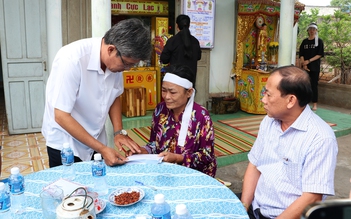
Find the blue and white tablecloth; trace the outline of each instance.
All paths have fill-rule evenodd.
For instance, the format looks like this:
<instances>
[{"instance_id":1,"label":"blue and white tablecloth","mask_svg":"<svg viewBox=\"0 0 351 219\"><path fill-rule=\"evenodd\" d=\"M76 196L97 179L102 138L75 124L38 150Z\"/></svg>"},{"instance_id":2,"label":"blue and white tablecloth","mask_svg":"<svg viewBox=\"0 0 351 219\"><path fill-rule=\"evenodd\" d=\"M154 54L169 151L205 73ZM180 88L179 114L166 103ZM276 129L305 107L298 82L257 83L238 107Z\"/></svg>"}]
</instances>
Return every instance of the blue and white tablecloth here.
<instances>
[{"instance_id":1,"label":"blue and white tablecloth","mask_svg":"<svg viewBox=\"0 0 351 219\"><path fill-rule=\"evenodd\" d=\"M213 178L195 170L174 164L164 163L160 164L127 164L120 166L106 168L107 174L106 179L109 186L109 194L118 187L127 187L136 186L142 188L145 192L145 197L139 202L134 205L126 207L119 207L111 205L108 201L108 195L99 197L106 201L107 205L104 211L97 215L97 218L135 218L135 215L149 215L155 194L161 193L165 195L166 201L170 204L172 217L174 214L176 205L181 203L185 204L194 218L232 218L249 219L246 212L240 201L232 191ZM39 195L43 187L57 180L61 177L63 167L59 166L41 171L25 176L25 193L26 197L25 210L21 217L28 219L35 219L42 218L40 199ZM79 163L75 163L76 177L74 181L89 187L93 185L93 180L90 162L83 162ZM135 180L143 182L146 185L157 187L157 192L150 188L136 184Z\"/></svg>"}]
</instances>

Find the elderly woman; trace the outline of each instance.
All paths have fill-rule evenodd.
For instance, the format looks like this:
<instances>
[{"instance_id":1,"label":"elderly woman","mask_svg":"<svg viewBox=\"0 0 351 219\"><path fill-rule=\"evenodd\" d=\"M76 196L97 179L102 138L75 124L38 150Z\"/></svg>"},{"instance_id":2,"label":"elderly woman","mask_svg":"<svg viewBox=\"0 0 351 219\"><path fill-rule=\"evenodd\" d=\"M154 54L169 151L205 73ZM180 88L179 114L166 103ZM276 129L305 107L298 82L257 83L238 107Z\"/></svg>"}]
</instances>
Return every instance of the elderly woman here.
<instances>
[{"instance_id":1,"label":"elderly woman","mask_svg":"<svg viewBox=\"0 0 351 219\"><path fill-rule=\"evenodd\" d=\"M164 162L176 163L197 170L214 177L216 172L217 166L216 159L214 153L214 131L212 121L208 112L205 108L194 102L195 90L193 87L194 75L188 66L172 65L168 70L163 79L162 86L162 96L164 101L158 104L153 114L150 139L149 143L141 148L141 153L146 154L158 154L163 157Z\"/></svg>"}]
</instances>

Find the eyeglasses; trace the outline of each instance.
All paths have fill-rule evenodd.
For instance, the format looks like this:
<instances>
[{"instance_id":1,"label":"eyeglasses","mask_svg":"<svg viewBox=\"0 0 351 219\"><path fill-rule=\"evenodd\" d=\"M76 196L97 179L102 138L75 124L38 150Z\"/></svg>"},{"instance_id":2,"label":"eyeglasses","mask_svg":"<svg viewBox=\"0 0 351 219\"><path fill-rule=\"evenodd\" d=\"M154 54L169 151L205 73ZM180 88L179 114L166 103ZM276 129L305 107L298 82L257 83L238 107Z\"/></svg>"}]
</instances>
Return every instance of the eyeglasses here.
<instances>
[{"instance_id":1,"label":"eyeglasses","mask_svg":"<svg viewBox=\"0 0 351 219\"><path fill-rule=\"evenodd\" d=\"M125 69L129 69L135 65L135 63L132 63L126 64L122 57L122 55L118 49L117 48L116 46L117 54L120 58L122 63L123 64Z\"/></svg>"}]
</instances>

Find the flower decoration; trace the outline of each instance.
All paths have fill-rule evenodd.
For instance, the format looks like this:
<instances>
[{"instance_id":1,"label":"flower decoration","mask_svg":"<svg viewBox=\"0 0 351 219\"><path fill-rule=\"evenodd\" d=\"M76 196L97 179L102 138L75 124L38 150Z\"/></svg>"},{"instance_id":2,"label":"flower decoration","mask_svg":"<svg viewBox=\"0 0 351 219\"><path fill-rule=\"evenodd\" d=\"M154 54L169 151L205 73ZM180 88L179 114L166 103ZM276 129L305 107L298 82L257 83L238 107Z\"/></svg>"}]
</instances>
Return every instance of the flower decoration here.
<instances>
[{"instance_id":1,"label":"flower decoration","mask_svg":"<svg viewBox=\"0 0 351 219\"><path fill-rule=\"evenodd\" d=\"M279 47L279 42L270 42L268 46L271 48L275 48Z\"/></svg>"},{"instance_id":2,"label":"flower decoration","mask_svg":"<svg viewBox=\"0 0 351 219\"><path fill-rule=\"evenodd\" d=\"M240 79L238 82L238 85L243 86L244 85L244 81Z\"/></svg>"},{"instance_id":3,"label":"flower decoration","mask_svg":"<svg viewBox=\"0 0 351 219\"><path fill-rule=\"evenodd\" d=\"M253 81L255 81L254 77L250 75L247 77L248 82L252 85L256 82Z\"/></svg>"},{"instance_id":4,"label":"flower decoration","mask_svg":"<svg viewBox=\"0 0 351 219\"><path fill-rule=\"evenodd\" d=\"M276 56L278 52L279 43L277 42L269 42L268 47L269 47L271 59L269 60L271 60L273 64L275 64L277 59L276 60Z\"/></svg>"},{"instance_id":5,"label":"flower decoration","mask_svg":"<svg viewBox=\"0 0 351 219\"><path fill-rule=\"evenodd\" d=\"M249 96L247 91L243 90L243 92L242 90L240 94L243 98L247 98Z\"/></svg>"}]
</instances>

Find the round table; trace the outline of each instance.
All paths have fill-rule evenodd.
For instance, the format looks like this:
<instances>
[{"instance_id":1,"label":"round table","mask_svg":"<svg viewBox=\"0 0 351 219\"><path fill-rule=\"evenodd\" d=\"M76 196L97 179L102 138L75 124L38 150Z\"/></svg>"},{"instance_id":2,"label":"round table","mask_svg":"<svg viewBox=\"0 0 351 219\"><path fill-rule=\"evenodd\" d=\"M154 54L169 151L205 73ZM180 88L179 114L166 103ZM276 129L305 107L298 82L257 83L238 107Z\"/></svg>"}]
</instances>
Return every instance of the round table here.
<instances>
[{"instance_id":1,"label":"round table","mask_svg":"<svg viewBox=\"0 0 351 219\"><path fill-rule=\"evenodd\" d=\"M184 203L194 218L249 218L240 201L234 193L215 179L198 171L178 165L166 163L156 164L148 164L137 163L133 164L127 164L120 166L106 168L106 180L109 186L109 193L120 187L127 187L136 186L142 188L145 193L145 197L139 202L134 205L126 207L118 207L113 205L108 202L108 195L100 197L107 202L106 208L101 213L97 215L97 218L135 218L135 215L149 215L155 194L161 193L165 195L165 199L171 205L171 215L173 216L175 212L175 207L177 204ZM62 173L63 166L59 166L30 174L25 176L25 193L26 197L25 212L20 216L26 219L34 219L42 218L42 215L39 195L43 187L59 179ZM74 181L89 187L93 185L93 179L91 171L91 162L82 162L80 163L75 163L76 177ZM136 184L135 181L139 181L147 185L155 187L157 192L148 187Z\"/></svg>"}]
</instances>

